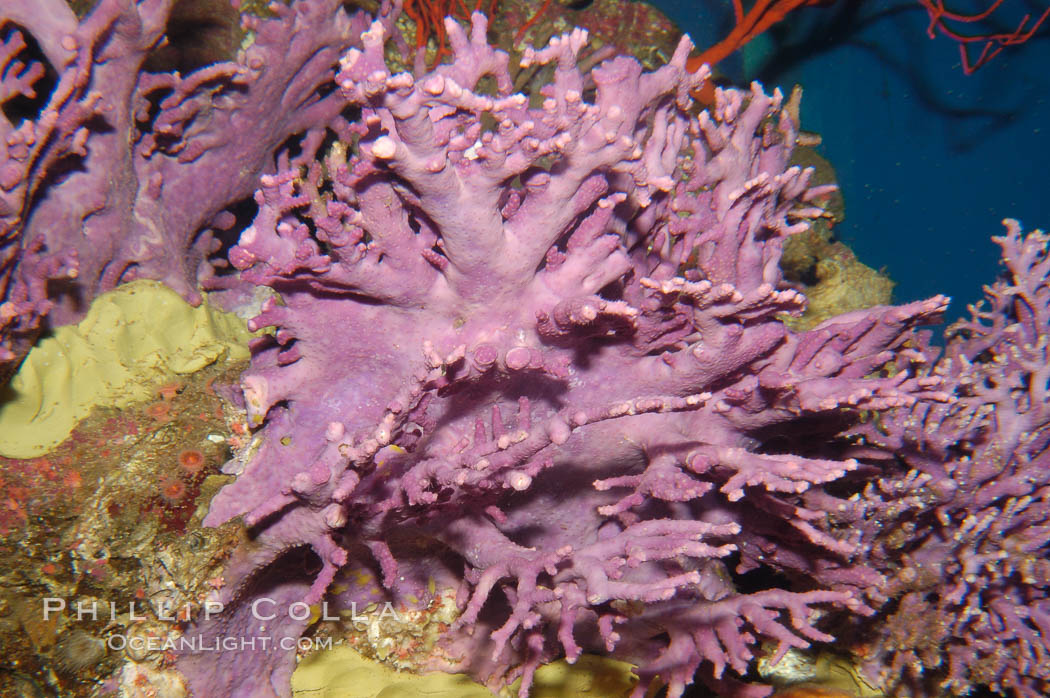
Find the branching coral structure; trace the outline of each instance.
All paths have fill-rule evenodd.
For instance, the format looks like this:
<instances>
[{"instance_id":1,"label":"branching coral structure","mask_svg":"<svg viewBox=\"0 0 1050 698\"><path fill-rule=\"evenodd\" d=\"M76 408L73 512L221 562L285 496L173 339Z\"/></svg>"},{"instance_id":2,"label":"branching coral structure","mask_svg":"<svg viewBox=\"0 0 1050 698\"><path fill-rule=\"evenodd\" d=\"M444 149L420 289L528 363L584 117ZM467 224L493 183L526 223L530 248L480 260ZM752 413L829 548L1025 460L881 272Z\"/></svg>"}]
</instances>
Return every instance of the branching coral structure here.
<instances>
[{"instance_id":1,"label":"branching coral structure","mask_svg":"<svg viewBox=\"0 0 1050 698\"><path fill-rule=\"evenodd\" d=\"M587 35L577 29L523 59L557 66L540 108L510 90L506 55L485 43L486 20L476 13L470 35L452 21L446 24L454 60L423 75L390 74L382 57L387 30L376 22L343 58L337 80L342 97L360 110L360 120L313 133L256 194L260 212L229 257L245 279L278 292L251 324L274 332L258 340L241 388L257 444L225 467L236 479L214 498L206 523L215 525L241 515L255 539L233 557L217 596L226 610L190 630L203 638L266 635L274 652L184 652L178 665L199 695L287 695L295 648L277 642L301 634L310 621L287 610L327 598L344 606L386 599L401 607L424 607L445 589L454 590L460 614L424 667L466 670L496 688L520 676L525 696L534 670L544 660L596 650L638 664L638 697L656 682L678 697L698 670L714 685L727 686L726 668L743 675L759 642L771 642L777 654L832 638L818 625L820 607L870 612L860 597L822 582L868 573L848 566L855 540L821 530L826 511L805 506L801 496L841 477L858 464L777 450L778 434L834 434L860 412L944 399L938 376L880 373L915 327L942 311L947 298L853 312L800 334L788 331L776 316L801 311L805 298L782 285L778 263L783 239L822 214L808 171L786 165L798 132L778 92L718 90L714 108L692 117L690 95L706 77L686 71L687 39L664 68L645 74L634 59L617 57L584 74L575 64ZM739 576L759 566L792 582L742 589ZM263 598L280 622L258 619L256 600Z\"/></svg>"},{"instance_id":2,"label":"branching coral structure","mask_svg":"<svg viewBox=\"0 0 1050 698\"><path fill-rule=\"evenodd\" d=\"M350 17L335 0L274 4L272 19L244 15L245 46L231 61L212 64L183 76L177 72L146 72L146 59L163 38L172 0L103 0L80 22L64 0L13 0L0 7L0 104L6 107L0 127L0 362L16 359L25 352L42 317L49 313L58 325L77 320L95 295L133 278L160 279L195 304L200 302L199 287L215 275L209 255L220 247L214 233L234 223L228 208L257 189L259 175L275 169L274 153L291 136L328 123L345 103L330 90L334 63L371 22L362 12ZM36 93L49 73L55 77L50 92ZM49 289L48 281L65 282Z\"/></svg>"},{"instance_id":3,"label":"branching coral structure","mask_svg":"<svg viewBox=\"0 0 1050 698\"><path fill-rule=\"evenodd\" d=\"M870 671L898 695L968 694L975 684L1025 698L1047 695L1050 686L1050 420L1047 393L1050 382L1050 259L1047 255L1048 236L1038 230L1024 237L1017 221L1006 220L1007 234L994 239L1003 251L1005 277L985 289L988 304L971 308L972 318L955 323L948 332L943 352L923 346L930 359L924 373L939 378L953 399L945 403L923 403L890 411L852 430L859 443L850 449L851 454L879 465L882 476L836 513L860 533L863 562L886 580L872 591L882 611L868 632Z\"/></svg>"}]
</instances>

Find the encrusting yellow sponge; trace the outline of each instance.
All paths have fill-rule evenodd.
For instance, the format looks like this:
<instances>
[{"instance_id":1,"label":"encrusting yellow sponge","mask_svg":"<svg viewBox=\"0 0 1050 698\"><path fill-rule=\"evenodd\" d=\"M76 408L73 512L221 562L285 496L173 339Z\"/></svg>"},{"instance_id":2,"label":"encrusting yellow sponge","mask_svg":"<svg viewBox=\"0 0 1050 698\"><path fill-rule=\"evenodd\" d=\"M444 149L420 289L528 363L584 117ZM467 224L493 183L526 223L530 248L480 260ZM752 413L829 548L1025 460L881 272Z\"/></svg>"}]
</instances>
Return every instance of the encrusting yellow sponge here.
<instances>
[{"instance_id":1,"label":"encrusting yellow sponge","mask_svg":"<svg viewBox=\"0 0 1050 698\"><path fill-rule=\"evenodd\" d=\"M151 398L153 386L175 374L191 374L222 358L241 360L248 358L247 343L251 336L241 319L204 303L193 308L172 290L155 281L137 280L97 297L79 325L61 327L35 345L8 386L0 388L0 455L11 458L30 458L45 454L61 443L94 406L120 407Z\"/></svg>"},{"instance_id":2,"label":"encrusting yellow sponge","mask_svg":"<svg viewBox=\"0 0 1050 698\"><path fill-rule=\"evenodd\" d=\"M447 674L439 672L420 675L397 671L378 662L367 659L347 645L341 645L315 653L303 659L292 676L293 698L475 698L492 698L492 692L463 674ZM637 680L631 673L632 665L621 661L584 654L574 665L563 660L538 668L530 692L530 698L626 698L631 692ZM517 682L507 689L507 695L517 695Z\"/></svg>"}]
</instances>

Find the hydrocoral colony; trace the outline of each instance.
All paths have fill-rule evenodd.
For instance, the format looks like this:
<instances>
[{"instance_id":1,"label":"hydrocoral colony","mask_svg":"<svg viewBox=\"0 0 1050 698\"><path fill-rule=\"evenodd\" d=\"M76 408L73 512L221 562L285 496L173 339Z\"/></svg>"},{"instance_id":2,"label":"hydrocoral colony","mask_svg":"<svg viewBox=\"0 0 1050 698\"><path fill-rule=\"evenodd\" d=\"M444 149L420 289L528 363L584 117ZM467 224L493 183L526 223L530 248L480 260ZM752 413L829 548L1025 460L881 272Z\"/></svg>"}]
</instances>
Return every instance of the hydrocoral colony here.
<instances>
[{"instance_id":1,"label":"hydrocoral colony","mask_svg":"<svg viewBox=\"0 0 1050 698\"><path fill-rule=\"evenodd\" d=\"M427 608L452 588L461 614L418 668L466 670L495 687L521 675L523 695L538 664L590 650L637 663L640 695L657 680L679 695L696 673L723 692L768 693L727 679L725 667L745 674L758 642L772 641L776 653L832 638L815 625L818 609L870 614L877 606L886 629L872 662L902 669L918 659L932 669L948 654L953 688L980 681L1036 696L1047 664L1046 545L1046 450L1046 328L1048 324L1045 237L1006 237L1014 285L996 287L989 327L972 324L939 362L911 327L935 319L946 298L843 315L805 333L788 332L775 316L801 310L805 299L782 284L778 264L782 240L822 213L808 172L788 165L797 130L776 92L722 90L711 112L689 116L690 94L705 76L686 72L687 41L666 67L646 75L632 59L615 58L585 75L575 64L586 34L574 31L524 59L556 66L539 108L510 93L507 56L485 44L485 20L476 14L471 35L447 23L454 60L423 76L390 75L382 56L393 15L372 23L331 0L299 0L268 21L248 20L255 37L236 59L186 76L140 72L141 60L163 25L165 3L104 0L80 26L55 2L53 25L18 1L4 4L7 17L30 30L60 78L41 116L5 131L4 269L7 330L47 310L46 279L77 269L83 298L134 273L168 279L192 298L198 279L209 279L210 223L232 223L223 210L257 185L258 215L228 256L244 280L281 293L252 323L277 329L259 341L242 385L257 444L225 467L238 478L212 500L209 525L242 515L255 537L232 557L219 597L228 610L191 630L205 637L254 637L254 649L183 654L177 663L197 696L287 695L295 657L274 641L303 633L309 620L286 620L293 603L394 601L399 607ZM913 606L939 613L952 644L901 641L898 633ZM32 91L33 67L15 66L12 32L5 42L4 94ZM925 564L941 562L963 571L955 594ZM265 598L282 623L253 615L252 601ZM894 474L889 448L920 473ZM60 155L80 157L76 169L51 170ZM889 484L864 488L883 470ZM331 66L344 55L334 86Z\"/></svg>"},{"instance_id":2,"label":"hydrocoral colony","mask_svg":"<svg viewBox=\"0 0 1050 698\"><path fill-rule=\"evenodd\" d=\"M1007 234L994 239L1002 249L1007 276L986 289L988 306L972 308L972 319L957 322L950 330L943 353L922 347L928 358L923 374L940 377L954 399L948 403L923 402L882 415L851 430L853 443L845 453L879 465L880 478L832 516L858 533L863 565L881 573L880 583L865 590L880 610L869 658L871 674L889 683L900 680L907 695L943 694L966 695L977 683L1009 695L1031 698L1050 695L1050 390L1050 237L1037 231L1024 238L1016 221L1006 220Z\"/></svg>"},{"instance_id":3,"label":"hydrocoral colony","mask_svg":"<svg viewBox=\"0 0 1050 698\"><path fill-rule=\"evenodd\" d=\"M540 109L509 93L508 57L485 43L485 18L475 14L471 36L448 22L454 61L418 78L390 74L383 59L384 27L378 21L342 59L337 85L362 116L326 154L316 133L281 173L262 179L258 215L229 256L244 278L280 292L251 324L277 330L255 346L252 366L241 380L249 417L265 438L248 463L230 463L239 476L213 499L207 524L240 516L259 531L254 545L230 564L232 612L205 633L301 633L307 621L256 628L239 584L292 548L309 544L321 566L313 579L282 580L280 602L318 602L343 568L371 555L381 572L381 588L344 578L340 602L364 604L380 594L408 607L428 603L441 587L458 588L462 612L432 663L473 673L496 688L521 674L523 696L539 663L588 650L615 653L639 663L638 696L659 676L677 697L705 659L716 682L727 665L745 673L755 641L773 640L782 652L830 637L811 624L817 603L867 610L851 594L828 590L736 592L723 559L735 557L739 571L774 562L780 570L807 576L839 568L853 547L813 525L825 513L799 505L798 494L856 468L856 463L762 450L784 427L820 432L822 418L849 409L885 409L937 397L936 378L866 377L888 360L910 326L937 315L946 299L859 313L798 336L787 332L775 315L802 310L803 297L779 286L781 240L823 212L811 202L828 190L808 187L809 172L787 165L797 132L777 93L723 91L713 112L691 118L689 95L706 76L684 70L690 45L684 40L668 66L648 75L628 57L608 61L585 76L575 64L587 36L578 30L523 58L557 67ZM181 665L196 686L232 691L267 674L281 686L292 658L247 656L233 671L190 656ZM473 91L484 76L496 86L492 96Z\"/></svg>"},{"instance_id":4,"label":"hydrocoral colony","mask_svg":"<svg viewBox=\"0 0 1050 698\"><path fill-rule=\"evenodd\" d=\"M316 91L329 78L331 66L371 21L364 14L334 16L333 2L298 2L294 10L275 3L271 22L245 15L243 27L253 35L252 44L233 61L214 64L184 76L176 72L145 72L143 65L164 34L172 1L101 0L81 23L64 0L5 0L0 11L0 105L0 302L0 369L22 358L47 314L56 325L77 321L95 295L136 277L161 280L197 304L200 283L215 285L213 253L220 247L215 232L233 225L235 218L226 208L254 192L260 174L274 167L274 153L291 135L326 123L338 114L344 101ZM59 75L49 94L37 95L38 85L47 85L45 64ZM27 36L32 38L41 55L27 51ZM32 113L32 99L44 102L37 115Z\"/></svg>"}]
</instances>

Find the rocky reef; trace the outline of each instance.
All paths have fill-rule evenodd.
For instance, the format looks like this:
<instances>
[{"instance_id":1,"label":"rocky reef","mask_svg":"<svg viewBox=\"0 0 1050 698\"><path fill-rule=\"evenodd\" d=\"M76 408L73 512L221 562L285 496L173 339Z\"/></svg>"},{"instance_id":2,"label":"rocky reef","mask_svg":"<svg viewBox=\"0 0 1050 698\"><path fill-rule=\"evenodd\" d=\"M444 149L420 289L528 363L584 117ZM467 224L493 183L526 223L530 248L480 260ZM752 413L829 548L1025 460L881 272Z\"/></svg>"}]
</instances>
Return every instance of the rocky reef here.
<instances>
[{"instance_id":1,"label":"rocky reef","mask_svg":"<svg viewBox=\"0 0 1050 698\"><path fill-rule=\"evenodd\" d=\"M1026 698L1046 694L1050 653L1047 350L1050 322L1046 236L1011 223L1000 243L1008 275L987 290L991 306L951 329L941 349L919 327L939 320L946 297L893 306L879 277L858 301L856 283L830 285L859 267L826 233L841 212L834 185L804 164L797 101L776 90L717 88L703 110L694 101L710 73L687 71L688 38L657 67L592 45L579 28L511 56L489 42L485 16L442 24L450 60L429 67L425 50L412 56L396 7L350 11L334 0L301 0L259 8L205 57L162 42L178 25L170 1L103 0L80 19L56 0L50 14L19 0L3 7L0 86L0 360L13 369L43 328L81 319L95 296L154 278L196 305L207 291L251 320L248 365L211 365L233 339L214 342L203 373L148 387L148 403L99 408L52 453L5 459L0 531L15 563L0 609L0 633L31 638L0 674L5 686L69 694L290 696L292 672L316 639L335 639L396 670L466 674L494 691L539 692L544 669L562 660L596 672L593 655L635 667L634 697L664 685L673 697L700 680L721 696L766 696L786 680L781 661L843 666L874 695L961 695L978 685ZM42 596L143 604L148 616L119 615L109 623L37 622L31 599ZM8 392L76 363L78 353L43 342ZM790 237L816 243L784 263ZM163 347L196 347L173 330ZM108 678L95 682L85 668L101 662ZM129 315L124 344L139 344Z\"/></svg>"}]
</instances>

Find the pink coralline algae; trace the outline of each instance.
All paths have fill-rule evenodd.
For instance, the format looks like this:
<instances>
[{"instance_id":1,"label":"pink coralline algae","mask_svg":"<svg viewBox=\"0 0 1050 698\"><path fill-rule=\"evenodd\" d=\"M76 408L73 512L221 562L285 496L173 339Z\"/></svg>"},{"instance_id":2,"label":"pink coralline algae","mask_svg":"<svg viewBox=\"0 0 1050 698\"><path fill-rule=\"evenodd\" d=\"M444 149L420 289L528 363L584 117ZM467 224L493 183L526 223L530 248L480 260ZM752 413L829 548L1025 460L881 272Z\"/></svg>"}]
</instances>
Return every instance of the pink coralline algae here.
<instances>
[{"instance_id":1,"label":"pink coralline algae","mask_svg":"<svg viewBox=\"0 0 1050 698\"><path fill-rule=\"evenodd\" d=\"M1050 695L1050 345L1050 259L1047 254L1048 236L1038 231L1023 237L1018 222L1006 220L1007 235L997 238L1008 274L986 289L987 304L971 308L972 317L951 326L942 353L923 346L928 365L921 373L939 378L953 399L943 404L924 402L884 413L852 430L855 443L847 452L878 466L881 476L840 507L822 501L838 520L860 533L861 564L883 576L883 583L865 590L882 608L866 632L871 673L888 686L900 683L893 695L967 695L976 684L1022 698ZM898 356L898 363L916 365L917 354Z\"/></svg>"},{"instance_id":2,"label":"pink coralline algae","mask_svg":"<svg viewBox=\"0 0 1050 698\"><path fill-rule=\"evenodd\" d=\"M176 72L147 72L143 64L164 36L171 0L101 0L84 20L79 22L65 0L6 0L0 8L0 204L0 366L25 354L45 314L57 325L76 320L96 294L134 277L162 280L192 302L200 302L199 285L215 275L209 256L220 247L215 233L236 220L228 208L257 189L259 174L276 169L274 153L290 136L332 121L344 102L329 93L334 62L368 24L362 12L350 18L335 0L274 4L272 19L244 18L249 44L232 61L213 64L184 76ZM50 92L38 92L49 72L55 76Z\"/></svg>"},{"instance_id":3,"label":"pink coralline algae","mask_svg":"<svg viewBox=\"0 0 1050 698\"><path fill-rule=\"evenodd\" d=\"M399 607L424 607L441 589L454 588L461 613L425 667L467 671L495 688L521 676L524 696L540 663L591 650L638 664L637 697L658 682L679 697L695 673L719 689L769 693L738 682L762 642L776 655L832 637L817 623L820 609L872 613L858 591L871 571L850 565L857 536L827 529L825 509L807 506L805 497L859 467L856 460L809 456L784 444L828 439L866 411L911 407L918 400L945 400L941 376L882 370L946 304L945 298L851 313L799 334L784 328L777 315L801 311L805 298L783 285L778 264L783 239L824 213L814 202L828 189L809 186L810 171L787 165L798 132L778 92L719 90L714 108L692 117L690 96L706 77L686 72L687 39L667 66L648 74L632 58L615 58L586 73L576 66L587 35L577 29L523 59L556 67L537 107L511 91L506 55L485 43L485 18L475 14L469 37L455 22L446 24L455 60L424 75L391 74L384 61L385 28L376 22L342 58L338 93L361 114L354 123L311 134L279 173L262 177L257 216L229 257L244 279L279 292L251 325L275 330L257 341L241 387L257 446L225 467L236 479L215 496L206 523L216 525L241 515L254 539L232 557L219 598L228 610L190 630L204 638L266 636L272 652L184 653L178 664L198 696L287 696L295 649L276 641L301 634L309 621L288 618L293 603L394 601ZM252 600L264 597L280 623L253 616Z\"/></svg>"}]
</instances>

